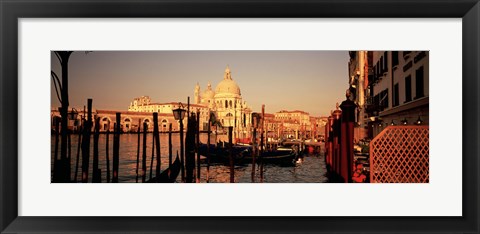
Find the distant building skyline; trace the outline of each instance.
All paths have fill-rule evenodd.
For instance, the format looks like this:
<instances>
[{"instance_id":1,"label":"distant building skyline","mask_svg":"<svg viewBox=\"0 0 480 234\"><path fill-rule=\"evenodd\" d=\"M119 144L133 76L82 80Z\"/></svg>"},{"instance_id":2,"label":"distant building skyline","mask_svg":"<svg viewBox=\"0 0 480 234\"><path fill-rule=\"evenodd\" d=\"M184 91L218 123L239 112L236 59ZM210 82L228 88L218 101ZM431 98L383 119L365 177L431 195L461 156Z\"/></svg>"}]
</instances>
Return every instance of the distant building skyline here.
<instances>
[{"instance_id":1,"label":"distant building skyline","mask_svg":"<svg viewBox=\"0 0 480 234\"><path fill-rule=\"evenodd\" d=\"M69 59L69 99L71 107L81 107L85 105L88 98L93 98L93 108L126 111L134 98L142 96L150 96L153 102L165 103L170 102L186 102L189 95L191 103L194 103L194 92L197 82L204 91L209 83L214 87L223 79L225 67L230 66L233 79L240 87L243 98L255 112L260 112L262 104L265 104L267 113L273 113L283 110L299 110L307 112L313 116L327 116L335 107L335 103L345 100L344 92L348 84L348 51L94 51L87 54L82 51L76 51ZM52 51L51 58L52 70L60 77L61 69L58 60ZM61 106L55 95L55 88L51 81L51 107Z\"/></svg>"}]
</instances>

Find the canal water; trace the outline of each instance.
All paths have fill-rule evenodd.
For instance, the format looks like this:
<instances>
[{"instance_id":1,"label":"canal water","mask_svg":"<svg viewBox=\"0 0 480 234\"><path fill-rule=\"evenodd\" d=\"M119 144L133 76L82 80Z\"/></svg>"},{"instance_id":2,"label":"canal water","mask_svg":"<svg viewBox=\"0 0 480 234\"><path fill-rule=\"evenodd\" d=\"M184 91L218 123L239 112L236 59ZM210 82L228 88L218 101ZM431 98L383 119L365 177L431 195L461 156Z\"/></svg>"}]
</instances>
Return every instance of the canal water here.
<instances>
[{"instance_id":1,"label":"canal water","mask_svg":"<svg viewBox=\"0 0 480 234\"><path fill-rule=\"evenodd\" d=\"M305 155L302 160L298 161L295 166L288 167L273 165L264 165L263 183L322 183L327 182L325 161L323 153L313 155ZM122 134L120 136L119 183L136 183L136 168L137 158L138 134ZM230 179L230 169L228 165L215 164L210 166L209 173L209 183L229 183ZM106 154L106 134L99 135L99 166L101 170L102 182L106 182L107 171ZM240 166L235 166L235 182L240 183L252 183L251 177L252 167L251 163ZM169 159L168 154L168 134L160 133L161 155L161 170L168 168ZM77 160L78 135L71 135L72 152L71 155L71 178L74 179ZM152 158L152 145L153 133L147 134L147 181L150 176L150 166ZM180 155L179 138L179 134L175 132L172 136L172 143L173 161L178 153ZM113 133L109 135L109 149L110 171L112 176ZM93 163L93 134L91 140L89 176L89 181L91 183ZM51 169L53 172L53 161L55 149L55 138L53 135L51 138ZM206 182L206 164L201 164L201 182ZM139 174L141 174L143 136L141 136L139 162ZM81 181L81 171L82 159L80 151L79 159L77 181ZM257 164L255 182L261 182L259 166ZM200 140L203 144L207 142L207 134L200 134ZM155 169L156 163L155 159L153 163L153 169L152 176L155 176ZM216 140L226 140L226 136L218 136ZM215 137L211 135L211 143L215 142ZM60 157L60 144L58 147L58 157ZM180 183L180 174L177 180ZM141 183L141 175L139 175L139 180Z\"/></svg>"}]
</instances>

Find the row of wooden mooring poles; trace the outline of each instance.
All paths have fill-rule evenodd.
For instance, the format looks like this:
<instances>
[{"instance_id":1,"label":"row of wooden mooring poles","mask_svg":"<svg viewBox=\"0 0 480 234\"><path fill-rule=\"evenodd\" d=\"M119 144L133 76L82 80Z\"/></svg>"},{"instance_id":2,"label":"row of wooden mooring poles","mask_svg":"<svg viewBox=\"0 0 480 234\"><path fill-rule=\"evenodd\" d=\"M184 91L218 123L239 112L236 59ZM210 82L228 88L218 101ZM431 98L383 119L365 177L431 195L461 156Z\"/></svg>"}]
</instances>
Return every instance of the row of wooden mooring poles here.
<instances>
[{"instance_id":1,"label":"row of wooden mooring poles","mask_svg":"<svg viewBox=\"0 0 480 234\"><path fill-rule=\"evenodd\" d=\"M58 121L55 121L55 144L52 182L57 183L67 183L80 181L86 184L89 180L90 154L92 131L92 126L95 126L93 134L93 150L92 175L91 182L96 183L102 183L102 172L99 166L99 139L100 129L99 118L95 118L95 125L93 125L92 110L93 100L88 98L87 105L87 112L86 119L82 121L78 137L75 170L74 175L72 180L71 171L72 150L71 143L71 132L69 132L64 128L60 130ZM106 182L118 183L120 136L120 125L115 124L114 126L112 166L112 174L110 169L109 146L109 129L106 133L106 144L105 157L107 171ZM63 134L67 132L67 156L58 158L58 140L60 132ZM81 154L81 178L78 180L80 157ZM117 112L115 121L120 122L121 115Z\"/></svg>"},{"instance_id":2,"label":"row of wooden mooring poles","mask_svg":"<svg viewBox=\"0 0 480 234\"><path fill-rule=\"evenodd\" d=\"M55 121L55 141L54 160L52 182L57 183L83 182L102 183L102 172L99 166L99 136L100 118L95 118L95 125L93 125L92 112L93 99L88 99L87 104L87 118L82 122L78 136L76 156L75 172L72 179L71 172L71 162L72 158L71 135L73 133L68 132L67 143L67 150L68 154L64 157L58 157L59 129L59 121ZM181 165L181 181L188 183L200 182L201 175L200 156L198 148L200 144L199 137L200 133L199 128L199 113L190 113L189 108L186 116L188 116L186 136L183 136L183 120L180 121L180 158L177 152ZM106 170L106 183L119 183L120 143L121 126L115 123L121 123L121 113L116 113L116 122L114 123L113 142L112 169L110 171L109 145L110 131L106 132L105 154ZM141 122L139 119L137 135L136 182L147 182L147 137L148 127L147 123L143 123L143 131L140 130ZM153 167L154 161L156 162L155 171L155 178L159 178L161 171L161 163L160 140L158 124L158 113L153 113L153 120L154 124L149 179L151 181L153 177ZM256 158L263 152L264 140L264 122L262 117L266 106L262 105L262 115L254 119L254 126L259 126L261 132L260 137L260 150L256 147L253 148L252 171L252 182L255 182L255 172ZM228 127L228 141L230 176L230 183L235 182L234 159L232 152L233 141L232 143L233 127ZM172 125L170 123L168 135L168 154L169 169L172 165ZM93 150L92 177L89 181L90 163L90 154L92 131L92 126L95 126L93 134ZM206 160L207 165L206 172L206 182L209 182L209 171L210 167L209 156L209 147L207 147ZM254 146L258 146L257 141L257 128L253 129L253 142ZM263 164L260 159L260 182L263 182ZM210 124L208 124L207 139L207 145L210 146ZM81 177L79 181L78 177L79 171L80 156L81 154ZM142 149L141 168L140 165L140 147ZM143 138L143 144L140 143Z\"/></svg>"},{"instance_id":3,"label":"row of wooden mooring poles","mask_svg":"<svg viewBox=\"0 0 480 234\"><path fill-rule=\"evenodd\" d=\"M95 125L93 125L92 114L92 109L93 99L88 99L87 104L88 105L86 119L82 122L78 136L78 145L76 155L75 173L72 180L71 171L72 150L71 143L71 134L73 133L68 132L67 143L67 157L58 157L59 133L61 132L59 128L59 121L55 121L55 141L54 160L52 182L57 183L81 182L85 183L89 182L90 153L92 132L92 127L95 126L93 134L93 154L92 173L91 183L102 183L102 172L99 166L99 150L100 118L95 118ZM106 167L106 183L119 183L120 142L121 126L115 123L121 123L121 113L116 113L116 122L114 123L113 142L112 170L110 170L109 144L110 132L108 129L106 133L105 157ZM147 182L147 137L148 127L147 123L143 123L143 132L141 126L141 122L139 119L138 127L139 125L137 147L136 174L136 181L138 184L140 176L141 182ZM158 124L158 113L153 113L153 119L154 125L149 180L153 179L153 167L154 159L156 159L155 174L155 178L159 178L161 166L160 138ZM172 124L169 125L169 168L172 164ZM195 129L198 133L198 127L195 123L190 121L194 117L194 113L189 120L189 126L197 126L187 129ZM141 168L140 170L140 151L141 139L143 138ZM184 166L183 149L183 141L181 141L181 148L182 156L180 160ZM78 180L80 156L81 154L81 179ZM182 165L182 181L186 181L185 178L184 168ZM183 139L183 129L180 130L180 139ZM191 149L192 142L188 142L188 149ZM187 182L190 177L191 173L187 173ZM190 169L190 160L187 160L189 168Z\"/></svg>"},{"instance_id":4,"label":"row of wooden mooring poles","mask_svg":"<svg viewBox=\"0 0 480 234\"><path fill-rule=\"evenodd\" d=\"M327 167L327 175L329 179L329 182L340 183L351 183L354 169L353 163L354 161L354 140L353 133L354 135L355 114L356 104L349 99L349 93L347 93L347 99L340 104L340 107L337 102L336 110L332 111L325 128L325 159Z\"/></svg>"}]
</instances>

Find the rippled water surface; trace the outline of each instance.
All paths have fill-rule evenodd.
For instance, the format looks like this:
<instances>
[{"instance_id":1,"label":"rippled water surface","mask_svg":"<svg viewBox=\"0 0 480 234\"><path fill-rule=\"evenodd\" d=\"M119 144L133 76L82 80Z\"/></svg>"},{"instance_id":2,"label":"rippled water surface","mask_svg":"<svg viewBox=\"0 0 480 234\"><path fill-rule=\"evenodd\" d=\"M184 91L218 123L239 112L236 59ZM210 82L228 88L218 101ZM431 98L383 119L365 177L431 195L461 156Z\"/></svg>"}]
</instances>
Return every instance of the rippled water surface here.
<instances>
[{"instance_id":1,"label":"rippled water surface","mask_svg":"<svg viewBox=\"0 0 480 234\"><path fill-rule=\"evenodd\" d=\"M263 169L263 183L320 183L327 182L325 161L322 153L318 155L307 155L294 166L287 167L274 165L265 165ZM119 182L135 183L136 179L137 151L138 136L135 134L124 134L120 136ZM230 179L230 168L226 165L211 165L209 171L209 182L229 183ZM102 172L102 182L106 182L107 171L106 154L106 134L99 135L99 166ZM247 164L240 166L235 166L235 182L244 183L252 183L252 164ZM161 150L161 170L168 168L168 134L160 134ZM71 162L72 170L72 179L74 178L77 159L78 135L71 135L72 149L72 158ZM150 175L150 165L152 157L152 134L147 134L147 180ZM172 140L173 160L179 150L179 133L172 134ZM113 136L111 133L109 139L109 150L110 170L112 170ZM91 182L92 175L93 135L92 136L90 155L89 182ZM206 182L206 164L201 164L201 182ZM51 139L52 165L53 171L53 160L55 148L55 138L53 135ZM255 182L261 182L260 171L259 166L256 166L255 177ZM142 155L143 135L140 142L139 166L141 167L142 163ZM79 165L77 178L80 182L82 160L80 151L79 160ZM207 143L207 134L200 134L200 142ZM219 140L225 140L225 136L216 138ZM154 177L156 161L154 161L153 175ZM215 138L211 136L211 143L215 142ZM180 182L180 175L176 181ZM141 181L141 175L138 180Z\"/></svg>"}]
</instances>

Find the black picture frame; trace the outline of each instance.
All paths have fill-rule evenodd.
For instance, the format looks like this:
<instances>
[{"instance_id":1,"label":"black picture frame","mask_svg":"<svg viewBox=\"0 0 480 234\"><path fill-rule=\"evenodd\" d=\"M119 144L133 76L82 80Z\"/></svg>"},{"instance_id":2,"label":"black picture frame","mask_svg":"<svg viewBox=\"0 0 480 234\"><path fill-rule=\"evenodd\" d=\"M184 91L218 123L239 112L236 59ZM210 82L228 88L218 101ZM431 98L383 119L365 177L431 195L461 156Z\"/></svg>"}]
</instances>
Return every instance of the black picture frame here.
<instances>
[{"instance_id":1,"label":"black picture frame","mask_svg":"<svg viewBox=\"0 0 480 234\"><path fill-rule=\"evenodd\" d=\"M236 0L219 1L215 0L145 0L141 1L129 0L118 1L68 0L0 0L1 34L0 125L0 233L25 233L29 232L58 233L94 233L138 233L142 232L183 233L236 233L331 232L361 232L365 233L378 232L425 232L478 233L479 189L478 132L479 81L480 5L478 0L419 0L413 1L391 0L371 0L363 1L341 0L313 0L309 1L279 0L242 1ZM381 18L463 18L462 44L463 74L462 81L463 97L462 130L463 143L462 155L451 155L456 157L462 156L463 169L462 196L463 217L28 217L18 216L18 164L17 160L18 148L18 32L18 18L37 18L77 17L97 18L192 17L256 17L260 18L321 17L349 18L358 17ZM455 122L457 113L447 113L449 122ZM451 82L459 82L453 78Z\"/></svg>"}]
</instances>

